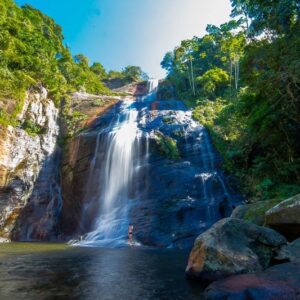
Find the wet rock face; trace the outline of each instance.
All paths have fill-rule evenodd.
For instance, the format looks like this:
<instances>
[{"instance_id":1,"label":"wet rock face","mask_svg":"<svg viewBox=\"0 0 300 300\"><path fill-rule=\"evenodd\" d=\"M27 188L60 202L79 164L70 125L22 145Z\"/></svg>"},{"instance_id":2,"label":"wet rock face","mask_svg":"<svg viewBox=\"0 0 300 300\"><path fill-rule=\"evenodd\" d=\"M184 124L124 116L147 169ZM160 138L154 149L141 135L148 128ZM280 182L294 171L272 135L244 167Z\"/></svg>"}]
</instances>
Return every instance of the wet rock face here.
<instances>
[{"instance_id":1,"label":"wet rock face","mask_svg":"<svg viewBox=\"0 0 300 300\"><path fill-rule=\"evenodd\" d=\"M91 129L78 135L68 142L67 147L62 160L62 185L63 203L61 221L62 238L66 240L82 235L90 230L98 212L98 208L97 197L101 188L101 184L97 175L91 173L91 166L95 153L97 147L98 131L109 126L111 119L117 115L120 104L117 104L109 110L100 118L90 125ZM104 156L104 153L99 154Z\"/></svg>"},{"instance_id":2,"label":"wet rock face","mask_svg":"<svg viewBox=\"0 0 300 300\"><path fill-rule=\"evenodd\" d=\"M75 138L68 144L68 148L64 155L62 166L62 187L64 203L63 204L61 224L64 239L69 239L78 235L84 234L90 226L89 224L85 229L82 223L82 217L84 213L84 207L86 196L86 194L92 194L96 191L87 188L89 177L89 170L95 147L96 141L95 135L83 134ZM95 216L91 216L91 220L95 220ZM94 186L96 190L99 184Z\"/></svg>"},{"instance_id":3,"label":"wet rock face","mask_svg":"<svg viewBox=\"0 0 300 300\"><path fill-rule=\"evenodd\" d=\"M300 194L293 197L284 201L267 211L265 216L266 218L266 225L271 227L283 234L287 239L291 241L296 239L300 237Z\"/></svg>"},{"instance_id":4,"label":"wet rock face","mask_svg":"<svg viewBox=\"0 0 300 300\"><path fill-rule=\"evenodd\" d=\"M25 240L39 237L32 233L38 226L43 235L48 234L51 226L47 220L51 220L50 211L58 205L52 201L54 197L54 190L51 191L52 195L49 195L50 191L49 185L53 184L56 179L54 174L50 168L56 155L55 150L57 138L59 131L57 120L58 116L58 111L55 107L53 101L49 100L47 96L47 92L43 87L28 92L22 111L18 117L20 124L20 128L7 127L9 128L1 127L0 132L1 137L0 142L0 237L14 239L20 239ZM26 209L34 203L39 206L40 202L44 204L40 208L40 214L34 219L33 214ZM32 224L31 232L23 229L30 223ZM33 127L27 128L29 124L40 131L37 133L31 131ZM35 184L40 182L39 189L35 188ZM42 218L44 224L48 223L46 226L41 223ZM38 194L43 194L42 198Z\"/></svg>"},{"instance_id":5,"label":"wet rock face","mask_svg":"<svg viewBox=\"0 0 300 300\"><path fill-rule=\"evenodd\" d=\"M130 213L130 220L135 226L135 234L139 241L146 245L164 247L170 246L183 248L191 247L196 237L219 219L230 215L232 209L238 201L233 192L228 187L225 179L220 170L220 158L214 150L206 129L192 119L191 112L187 110L181 101L157 101L149 104L148 110L144 110L145 115L140 117L143 121L140 125L141 130L148 134L147 142L149 150L147 164L143 166L136 184L136 190L141 192L136 196Z\"/></svg>"},{"instance_id":6,"label":"wet rock face","mask_svg":"<svg viewBox=\"0 0 300 300\"><path fill-rule=\"evenodd\" d=\"M233 276L226 279L215 282L208 287L205 292L205 299L208 300L242 300L246 299L255 300L280 300L284 299L293 300L298 300L300 297L300 262L296 263L288 263L275 266L263 272L256 274L248 274Z\"/></svg>"},{"instance_id":7,"label":"wet rock face","mask_svg":"<svg viewBox=\"0 0 300 300\"><path fill-rule=\"evenodd\" d=\"M189 277L201 280L203 282L211 282L234 274L259 272L267 268L276 254L276 250L280 249L282 245L286 244L285 238L278 233L271 229L258 226L238 219L228 218L220 221L207 231L199 236L196 241L193 249L190 255L186 272Z\"/></svg>"}]
</instances>

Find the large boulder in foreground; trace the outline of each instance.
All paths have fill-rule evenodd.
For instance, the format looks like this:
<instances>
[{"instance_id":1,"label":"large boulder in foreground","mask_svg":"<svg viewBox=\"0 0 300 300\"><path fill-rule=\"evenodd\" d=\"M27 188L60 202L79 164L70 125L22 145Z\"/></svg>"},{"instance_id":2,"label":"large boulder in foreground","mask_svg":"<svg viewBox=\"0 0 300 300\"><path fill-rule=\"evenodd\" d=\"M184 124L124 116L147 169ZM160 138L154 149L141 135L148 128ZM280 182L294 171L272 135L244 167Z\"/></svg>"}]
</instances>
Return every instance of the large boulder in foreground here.
<instances>
[{"instance_id":1,"label":"large boulder in foreground","mask_svg":"<svg viewBox=\"0 0 300 300\"><path fill-rule=\"evenodd\" d=\"M300 237L300 194L299 194L280 203L266 212L266 225L276 230L285 236L290 241L294 240Z\"/></svg>"},{"instance_id":2,"label":"large boulder in foreground","mask_svg":"<svg viewBox=\"0 0 300 300\"><path fill-rule=\"evenodd\" d=\"M200 235L197 239L190 255L188 265L186 269L186 273L188 277L201 280L204 284L210 282L235 274L259 272L268 267L276 252L282 245L286 244L286 239L281 235L272 229L261 227L256 225L239 219L228 218L222 220L215 224L212 228Z\"/></svg>"},{"instance_id":3,"label":"large boulder in foreground","mask_svg":"<svg viewBox=\"0 0 300 300\"><path fill-rule=\"evenodd\" d=\"M205 290L205 299L208 300L265 300L300 300L300 263L284 263L286 264L277 265L263 272L256 274L246 274L233 276L213 283Z\"/></svg>"}]
</instances>

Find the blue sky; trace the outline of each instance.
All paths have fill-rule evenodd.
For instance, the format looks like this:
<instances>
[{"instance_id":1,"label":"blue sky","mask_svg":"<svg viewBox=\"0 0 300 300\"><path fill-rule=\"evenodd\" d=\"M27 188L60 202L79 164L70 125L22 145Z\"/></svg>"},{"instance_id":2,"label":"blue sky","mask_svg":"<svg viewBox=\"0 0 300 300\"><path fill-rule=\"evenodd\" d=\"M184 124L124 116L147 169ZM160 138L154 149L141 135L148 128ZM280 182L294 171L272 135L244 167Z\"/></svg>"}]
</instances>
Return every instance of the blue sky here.
<instances>
[{"instance_id":1,"label":"blue sky","mask_svg":"<svg viewBox=\"0 0 300 300\"><path fill-rule=\"evenodd\" d=\"M82 53L88 56L92 62L99 61L109 70L114 69L119 70L128 65L138 65L152 77L160 78L164 76L164 72L160 67L160 62L166 52L171 50L183 40L195 36L203 35L207 24L213 24L218 25L227 21L230 13L230 0L224 0L94 0L17 0L16 2L21 5L27 3L34 6L53 18L62 26L66 44L70 46L73 54Z\"/></svg>"}]
</instances>

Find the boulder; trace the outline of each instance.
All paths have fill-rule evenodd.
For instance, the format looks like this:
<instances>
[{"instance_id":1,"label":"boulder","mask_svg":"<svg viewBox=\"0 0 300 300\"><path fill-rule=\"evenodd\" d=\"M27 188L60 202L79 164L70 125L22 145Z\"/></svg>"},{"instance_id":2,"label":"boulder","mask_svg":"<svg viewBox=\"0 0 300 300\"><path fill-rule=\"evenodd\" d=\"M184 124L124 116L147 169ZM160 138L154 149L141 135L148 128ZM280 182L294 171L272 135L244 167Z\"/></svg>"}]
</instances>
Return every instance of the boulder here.
<instances>
[{"instance_id":1,"label":"boulder","mask_svg":"<svg viewBox=\"0 0 300 300\"><path fill-rule=\"evenodd\" d=\"M220 221L207 231L200 235L197 239L190 255L188 265L186 269L186 273L188 277L201 280L204 284L210 282L232 275L242 273L252 273L261 271L268 267L276 253L275 253L282 245L286 244L286 239L281 235L272 229L261 227L256 225L239 219L228 218Z\"/></svg>"},{"instance_id":2,"label":"boulder","mask_svg":"<svg viewBox=\"0 0 300 300\"><path fill-rule=\"evenodd\" d=\"M213 283L205 290L205 299L208 300L266 300L300 300L300 263L284 263L286 264L277 265L270 268L263 272L256 274L245 274L233 276Z\"/></svg>"},{"instance_id":3,"label":"boulder","mask_svg":"<svg viewBox=\"0 0 300 300\"><path fill-rule=\"evenodd\" d=\"M11 241L7 238L0 237L0 244L8 243Z\"/></svg>"},{"instance_id":4,"label":"boulder","mask_svg":"<svg viewBox=\"0 0 300 300\"><path fill-rule=\"evenodd\" d=\"M243 220L251 222L257 225L262 226L265 224L265 213L280 202L280 200L276 199L270 199L272 200L268 200L258 201L253 203L241 205L237 206L235 209L232 213L232 217L234 218L243 219Z\"/></svg>"},{"instance_id":5,"label":"boulder","mask_svg":"<svg viewBox=\"0 0 300 300\"><path fill-rule=\"evenodd\" d=\"M280 203L272 208L266 212L266 225L276 230L285 236L288 240L292 241L300 237L300 194L299 194Z\"/></svg>"},{"instance_id":6,"label":"boulder","mask_svg":"<svg viewBox=\"0 0 300 300\"><path fill-rule=\"evenodd\" d=\"M240 219L244 219L246 213L248 209L249 205L243 204L242 205L238 205L233 211L231 215L232 218Z\"/></svg>"}]
</instances>

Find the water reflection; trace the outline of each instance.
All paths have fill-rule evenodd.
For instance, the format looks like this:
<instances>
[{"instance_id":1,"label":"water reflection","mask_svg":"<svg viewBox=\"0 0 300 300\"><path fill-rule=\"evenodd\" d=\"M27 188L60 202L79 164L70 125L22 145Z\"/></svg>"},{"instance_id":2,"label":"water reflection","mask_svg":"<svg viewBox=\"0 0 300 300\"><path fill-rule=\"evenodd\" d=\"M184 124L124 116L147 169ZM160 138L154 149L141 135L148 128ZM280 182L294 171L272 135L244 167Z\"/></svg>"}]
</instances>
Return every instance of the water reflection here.
<instances>
[{"instance_id":1,"label":"water reflection","mask_svg":"<svg viewBox=\"0 0 300 300\"><path fill-rule=\"evenodd\" d=\"M61 251L51 252L11 255L0 256L0 300L37 299L99 299L103 300L110 299L124 299L128 300L143 299L201 299L201 291L197 286L193 286L185 280L184 270L188 253L171 250L160 251L156 250L134 249L85 249L80 248Z\"/></svg>"}]
</instances>

